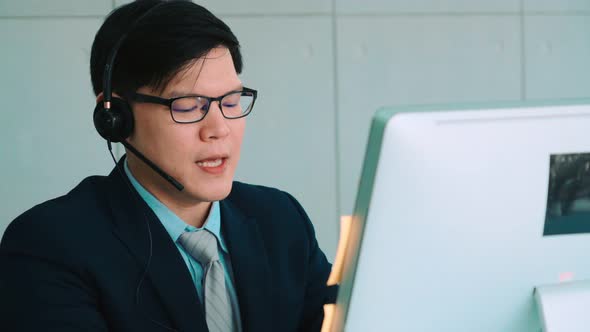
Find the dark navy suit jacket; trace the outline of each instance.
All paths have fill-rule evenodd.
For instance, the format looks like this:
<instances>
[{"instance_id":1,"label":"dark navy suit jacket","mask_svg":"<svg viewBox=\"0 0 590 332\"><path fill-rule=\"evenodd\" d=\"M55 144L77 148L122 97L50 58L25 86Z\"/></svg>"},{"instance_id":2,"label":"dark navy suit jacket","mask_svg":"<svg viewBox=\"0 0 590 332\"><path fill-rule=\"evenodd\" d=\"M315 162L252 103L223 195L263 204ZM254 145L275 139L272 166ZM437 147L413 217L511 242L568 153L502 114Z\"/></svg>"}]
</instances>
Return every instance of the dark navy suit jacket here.
<instances>
[{"instance_id":1,"label":"dark navy suit jacket","mask_svg":"<svg viewBox=\"0 0 590 332\"><path fill-rule=\"evenodd\" d=\"M107 177L95 176L85 179L67 195L40 204L15 219L5 231L0 247L0 331L207 331L205 317L188 270L172 240L151 210L135 191L127 186L128 179L116 169ZM319 331L323 317L323 305L332 295L325 286L331 267L318 246L311 222L298 202L289 194L275 189L234 182L231 194L220 203L223 236L228 243L244 331ZM138 289L138 284L149 260L150 244L146 221L150 223L152 254L146 278Z\"/></svg>"}]
</instances>

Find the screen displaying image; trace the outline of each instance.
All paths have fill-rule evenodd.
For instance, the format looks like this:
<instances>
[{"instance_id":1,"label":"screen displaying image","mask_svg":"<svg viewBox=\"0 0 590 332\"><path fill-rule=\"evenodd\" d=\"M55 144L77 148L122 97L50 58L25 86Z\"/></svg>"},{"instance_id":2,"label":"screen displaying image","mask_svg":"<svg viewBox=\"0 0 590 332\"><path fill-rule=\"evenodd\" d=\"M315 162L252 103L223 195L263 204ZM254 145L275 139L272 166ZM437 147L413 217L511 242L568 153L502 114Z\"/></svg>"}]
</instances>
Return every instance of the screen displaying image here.
<instances>
[{"instance_id":1,"label":"screen displaying image","mask_svg":"<svg viewBox=\"0 0 590 332\"><path fill-rule=\"evenodd\" d=\"M590 233L590 153L577 153L575 154L558 154L550 156L550 168L546 216L545 220L544 235Z\"/></svg>"}]
</instances>

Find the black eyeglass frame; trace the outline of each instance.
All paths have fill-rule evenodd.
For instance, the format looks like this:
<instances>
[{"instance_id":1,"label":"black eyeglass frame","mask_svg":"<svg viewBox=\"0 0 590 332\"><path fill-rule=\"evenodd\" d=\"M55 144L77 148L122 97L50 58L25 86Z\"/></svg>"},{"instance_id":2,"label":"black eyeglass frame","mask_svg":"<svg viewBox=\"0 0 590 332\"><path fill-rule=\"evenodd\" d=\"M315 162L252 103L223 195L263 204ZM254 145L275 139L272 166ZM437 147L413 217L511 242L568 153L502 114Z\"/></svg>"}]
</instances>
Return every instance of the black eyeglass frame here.
<instances>
[{"instance_id":1,"label":"black eyeglass frame","mask_svg":"<svg viewBox=\"0 0 590 332\"><path fill-rule=\"evenodd\" d=\"M241 90L231 91L219 97L211 97L200 95L187 95L171 98L168 99L156 96L143 94L136 92L132 93L130 97L131 100L136 102L157 104L167 106L169 110L170 115L174 122L182 124L187 124L199 122L203 120L209 112L211 104L216 101L218 102L219 108L224 118L229 119L237 119L242 118L250 114L257 98L257 90L251 89L244 86ZM198 97L207 100L209 107L204 111L204 115L199 119L194 121L177 121L174 117L172 107L173 101L180 99L188 97ZM252 103L249 108L248 112L236 117L229 117L225 115L221 101L224 98L235 93L251 93L253 98Z\"/></svg>"}]
</instances>

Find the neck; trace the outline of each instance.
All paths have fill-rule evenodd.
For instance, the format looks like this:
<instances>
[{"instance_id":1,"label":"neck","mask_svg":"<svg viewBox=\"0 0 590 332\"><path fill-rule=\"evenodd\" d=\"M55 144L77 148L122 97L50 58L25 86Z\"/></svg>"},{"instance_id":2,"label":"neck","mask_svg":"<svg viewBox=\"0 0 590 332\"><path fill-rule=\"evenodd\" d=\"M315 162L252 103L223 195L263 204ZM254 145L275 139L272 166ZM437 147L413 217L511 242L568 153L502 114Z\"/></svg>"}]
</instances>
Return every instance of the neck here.
<instances>
[{"instance_id":1,"label":"neck","mask_svg":"<svg viewBox=\"0 0 590 332\"><path fill-rule=\"evenodd\" d=\"M212 204L211 202L199 201L190 197L186 192L180 192L173 187L169 183L150 168L132 156L128 155L127 161L129 169L133 176L149 193L155 197L181 219L186 223L197 228L201 228L204 224L209 213Z\"/></svg>"}]
</instances>

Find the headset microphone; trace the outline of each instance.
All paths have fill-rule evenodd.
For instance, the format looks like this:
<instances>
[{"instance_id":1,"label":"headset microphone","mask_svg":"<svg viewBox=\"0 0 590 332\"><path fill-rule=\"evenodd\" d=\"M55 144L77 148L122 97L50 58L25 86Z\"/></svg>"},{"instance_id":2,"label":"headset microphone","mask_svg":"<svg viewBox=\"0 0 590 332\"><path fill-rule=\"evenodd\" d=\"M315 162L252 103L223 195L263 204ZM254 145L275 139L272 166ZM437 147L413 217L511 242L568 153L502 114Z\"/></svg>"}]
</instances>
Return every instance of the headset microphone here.
<instances>
[{"instance_id":1,"label":"headset microphone","mask_svg":"<svg viewBox=\"0 0 590 332\"><path fill-rule=\"evenodd\" d=\"M177 190L182 191L185 187L181 184L171 176L164 171L154 163L146 157L134 147L126 141L121 141L120 143L140 159L157 173L174 186Z\"/></svg>"}]
</instances>

